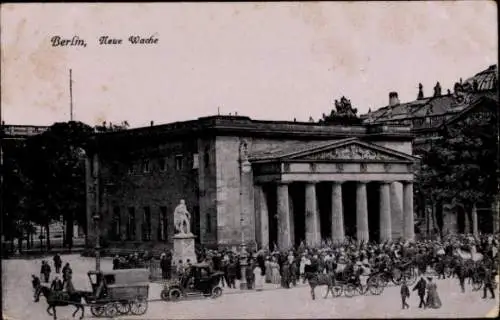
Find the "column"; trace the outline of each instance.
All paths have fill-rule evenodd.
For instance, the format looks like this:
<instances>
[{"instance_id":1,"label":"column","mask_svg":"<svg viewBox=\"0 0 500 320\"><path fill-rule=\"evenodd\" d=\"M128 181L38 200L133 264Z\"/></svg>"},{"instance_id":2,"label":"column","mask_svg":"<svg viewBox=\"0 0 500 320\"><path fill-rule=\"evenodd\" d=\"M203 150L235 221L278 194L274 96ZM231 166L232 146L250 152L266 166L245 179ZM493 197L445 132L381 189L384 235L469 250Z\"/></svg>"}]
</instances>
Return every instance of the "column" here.
<instances>
[{"instance_id":1,"label":"column","mask_svg":"<svg viewBox=\"0 0 500 320\"><path fill-rule=\"evenodd\" d=\"M319 218L319 213L317 205L316 187L315 183L311 182L307 182L305 186L305 208L306 238L306 244L309 246L315 246L320 244L321 240Z\"/></svg>"},{"instance_id":2,"label":"column","mask_svg":"<svg viewBox=\"0 0 500 320\"><path fill-rule=\"evenodd\" d=\"M356 190L356 208L357 240L359 242L363 241L368 243L369 239L368 218L367 197L366 182L358 182Z\"/></svg>"},{"instance_id":3,"label":"column","mask_svg":"<svg viewBox=\"0 0 500 320\"><path fill-rule=\"evenodd\" d=\"M413 198L413 182L403 182L403 218L404 222L403 225L403 229L404 239L412 241L414 240L414 221Z\"/></svg>"},{"instance_id":4,"label":"column","mask_svg":"<svg viewBox=\"0 0 500 320\"><path fill-rule=\"evenodd\" d=\"M332 213L331 211L332 217L332 237L333 241L338 242L343 242L345 239L344 223L343 214L342 191L342 186L341 182L333 182L332 189Z\"/></svg>"},{"instance_id":5,"label":"column","mask_svg":"<svg viewBox=\"0 0 500 320\"><path fill-rule=\"evenodd\" d=\"M269 216L266 196L264 191L262 185L255 185L255 191L257 196L258 210L257 215L258 213L257 220L258 218L260 223L259 234L259 239L261 246L265 249L269 249Z\"/></svg>"},{"instance_id":6,"label":"column","mask_svg":"<svg viewBox=\"0 0 500 320\"><path fill-rule=\"evenodd\" d=\"M289 213L290 231L291 229L290 236L292 245L295 245L295 236L294 232L295 230L294 211L294 204L292 200L292 197L289 196Z\"/></svg>"},{"instance_id":7,"label":"column","mask_svg":"<svg viewBox=\"0 0 500 320\"><path fill-rule=\"evenodd\" d=\"M475 204L474 203L471 210L472 228L472 232L474 236L478 236L478 221L477 212L477 208Z\"/></svg>"},{"instance_id":8,"label":"column","mask_svg":"<svg viewBox=\"0 0 500 320\"><path fill-rule=\"evenodd\" d=\"M277 198L278 232L278 246L280 250L286 250L290 248L292 244L291 241L291 236L290 234L292 231L290 227L290 219L289 200L288 185L284 183L279 183L277 189Z\"/></svg>"},{"instance_id":9,"label":"column","mask_svg":"<svg viewBox=\"0 0 500 320\"><path fill-rule=\"evenodd\" d=\"M380 233L380 242L390 241L392 238L391 218L390 201L390 184L387 182L381 182L380 187L380 208L379 212L380 218L380 223L379 227Z\"/></svg>"}]
</instances>

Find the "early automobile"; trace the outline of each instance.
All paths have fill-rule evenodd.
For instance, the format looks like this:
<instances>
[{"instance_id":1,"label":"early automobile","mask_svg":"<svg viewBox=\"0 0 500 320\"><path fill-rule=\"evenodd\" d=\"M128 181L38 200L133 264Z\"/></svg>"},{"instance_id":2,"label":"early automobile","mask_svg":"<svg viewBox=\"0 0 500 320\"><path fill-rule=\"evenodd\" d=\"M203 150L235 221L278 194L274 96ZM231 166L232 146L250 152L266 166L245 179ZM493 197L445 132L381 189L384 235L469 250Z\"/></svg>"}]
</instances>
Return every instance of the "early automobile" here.
<instances>
[{"instance_id":1,"label":"early automobile","mask_svg":"<svg viewBox=\"0 0 500 320\"><path fill-rule=\"evenodd\" d=\"M196 295L210 296L210 297L215 298L220 297L222 293L221 281L223 274L222 272L213 272L208 264L200 263L202 264L195 264L189 267L184 274L177 279L166 282L161 293L161 298L166 301L177 301L184 297Z\"/></svg>"},{"instance_id":2,"label":"early automobile","mask_svg":"<svg viewBox=\"0 0 500 320\"><path fill-rule=\"evenodd\" d=\"M97 317L101 316L112 317L118 315L124 315L130 313L134 315L144 315L148 308L149 280L149 270L143 269L127 269L125 270L101 271L92 271L88 272L89 279L92 287L92 296L87 299L90 305L92 314Z\"/></svg>"}]
</instances>

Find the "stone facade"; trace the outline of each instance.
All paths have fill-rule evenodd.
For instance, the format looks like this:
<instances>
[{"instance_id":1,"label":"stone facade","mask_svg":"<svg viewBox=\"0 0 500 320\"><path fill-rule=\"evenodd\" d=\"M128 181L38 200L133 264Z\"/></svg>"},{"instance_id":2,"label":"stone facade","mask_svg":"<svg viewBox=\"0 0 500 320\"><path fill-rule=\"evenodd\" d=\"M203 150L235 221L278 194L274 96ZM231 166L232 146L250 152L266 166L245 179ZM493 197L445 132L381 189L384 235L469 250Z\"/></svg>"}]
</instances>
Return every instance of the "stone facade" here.
<instances>
[{"instance_id":1,"label":"stone facade","mask_svg":"<svg viewBox=\"0 0 500 320\"><path fill-rule=\"evenodd\" d=\"M257 121L244 117L216 116L180 123L95 135L94 143L87 151L88 218L101 212L100 231L102 240L112 246L157 248L172 247L174 233L173 212L180 199L184 199L192 216L192 231L200 242L208 247L238 245L243 242L265 248L275 242L281 247L296 244L302 239L312 245L320 242L326 229L334 239L341 240L345 237L344 224L346 215L356 214L358 239L368 240L376 228L381 241L402 236L412 238L413 206L408 204L410 197L404 190L413 180L411 148L412 136L406 128L385 126L328 126L308 123ZM366 183L380 183L380 189L375 196L380 201L367 199ZM342 184L349 182L357 182L356 195L352 199ZM356 202L356 212L342 212L345 201ZM89 239L95 239L95 225L89 223ZM300 192L305 202L299 204L292 192ZM372 214L377 214L380 221L374 224ZM325 198L324 187L328 188L329 199ZM131 223L135 226L133 233Z\"/></svg>"}]
</instances>

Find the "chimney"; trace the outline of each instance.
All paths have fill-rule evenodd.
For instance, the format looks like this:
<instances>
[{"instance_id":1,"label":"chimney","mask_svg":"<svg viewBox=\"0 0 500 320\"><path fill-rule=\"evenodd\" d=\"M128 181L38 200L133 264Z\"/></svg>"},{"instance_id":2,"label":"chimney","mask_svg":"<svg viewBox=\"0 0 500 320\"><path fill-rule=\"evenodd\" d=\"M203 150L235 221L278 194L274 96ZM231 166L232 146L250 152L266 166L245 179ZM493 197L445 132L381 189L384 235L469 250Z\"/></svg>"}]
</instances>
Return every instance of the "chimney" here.
<instances>
[{"instance_id":1,"label":"chimney","mask_svg":"<svg viewBox=\"0 0 500 320\"><path fill-rule=\"evenodd\" d=\"M395 106L400 104L400 102L398 98L398 93L396 92L390 92L389 95L389 106Z\"/></svg>"},{"instance_id":2,"label":"chimney","mask_svg":"<svg viewBox=\"0 0 500 320\"><path fill-rule=\"evenodd\" d=\"M154 126L154 121L150 121L150 125L151 127Z\"/></svg>"}]
</instances>

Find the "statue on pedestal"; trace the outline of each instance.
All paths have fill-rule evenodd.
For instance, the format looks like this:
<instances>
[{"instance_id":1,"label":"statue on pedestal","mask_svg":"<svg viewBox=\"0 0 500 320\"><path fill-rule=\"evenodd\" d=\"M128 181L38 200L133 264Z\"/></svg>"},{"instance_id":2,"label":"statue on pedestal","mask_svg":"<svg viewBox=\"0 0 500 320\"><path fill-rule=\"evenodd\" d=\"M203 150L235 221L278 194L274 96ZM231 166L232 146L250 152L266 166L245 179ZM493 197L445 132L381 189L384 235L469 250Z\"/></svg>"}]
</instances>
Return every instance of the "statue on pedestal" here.
<instances>
[{"instance_id":1,"label":"statue on pedestal","mask_svg":"<svg viewBox=\"0 0 500 320\"><path fill-rule=\"evenodd\" d=\"M183 235L187 234L191 234L190 227L190 222L191 216L187 209L186 205L184 200L180 200L180 202L177 206L174 211L174 222L175 228L178 233Z\"/></svg>"}]
</instances>

